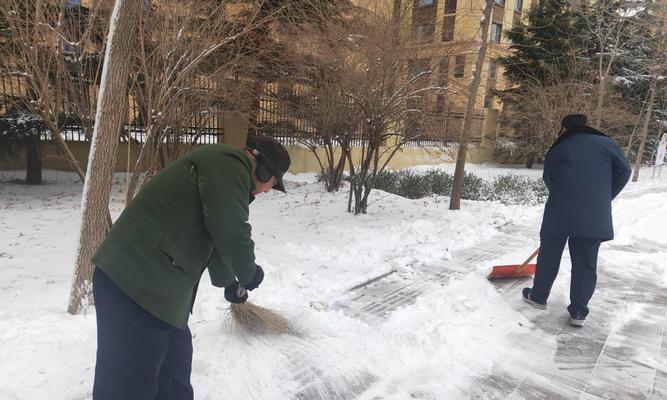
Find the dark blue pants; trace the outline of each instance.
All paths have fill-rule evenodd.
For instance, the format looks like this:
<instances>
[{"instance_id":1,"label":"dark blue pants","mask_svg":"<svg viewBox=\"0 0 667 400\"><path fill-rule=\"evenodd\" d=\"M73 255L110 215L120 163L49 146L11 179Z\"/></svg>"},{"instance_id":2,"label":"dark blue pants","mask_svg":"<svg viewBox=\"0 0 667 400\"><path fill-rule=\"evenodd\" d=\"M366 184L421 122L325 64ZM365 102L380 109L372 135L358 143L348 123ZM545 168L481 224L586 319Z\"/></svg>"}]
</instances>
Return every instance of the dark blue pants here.
<instances>
[{"instance_id":1,"label":"dark blue pants","mask_svg":"<svg viewBox=\"0 0 667 400\"><path fill-rule=\"evenodd\" d=\"M97 322L97 358L93 391L93 400L184 400L193 399L193 391L190 380L192 357L192 338L189 329L181 330L156 318L123 293L104 272L96 267L93 277L93 291L96 308Z\"/></svg>"},{"instance_id":2,"label":"dark blue pants","mask_svg":"<svg viewBox=\"0 0 667 400\"><path fill-rule=\"evenodd\" d=\"M570 304L568 308L569 313L582 312L585 317L589 313L588 304L595 290L597 278L596 268L599 248L601 243L601 239L566 237L560 238L542 238L537 263L531 296L534 301L545 302L549 296L554 281L558 273L562 255L566 242L568 242L572 265L570 291Z\"/></svg>"}]
</instances>

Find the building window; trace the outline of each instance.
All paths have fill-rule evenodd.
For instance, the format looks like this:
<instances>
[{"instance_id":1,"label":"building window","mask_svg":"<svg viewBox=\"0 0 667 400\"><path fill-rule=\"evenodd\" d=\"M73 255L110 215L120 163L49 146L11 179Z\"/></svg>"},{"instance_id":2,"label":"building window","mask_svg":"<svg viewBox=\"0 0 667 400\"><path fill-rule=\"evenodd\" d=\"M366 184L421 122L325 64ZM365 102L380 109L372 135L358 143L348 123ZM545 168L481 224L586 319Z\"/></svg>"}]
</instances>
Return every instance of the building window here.
<instances>
[{"instance_id":1,"label":"building window","mask_svg":"<svg viewBox=\"0 0 667 400\"><path fill-rule=\"evenodd\" d=\"M434 5L434 0L415 0L415 8L419 8L423 7L432 6Z\"/></svg>"},{"instance_id":2,"label":"building window","mask_svg":"<svg viewBox=\"0 0 667 400\"><path fill-rule=\"evenodd\" d=\"M457 5L457 0L445 0L445 14L452 14L456 13Z\"/></svg>"},{"instance_id":3,"label":"building window","mask_svg":"<svg viewBox=\"0 0 667 400\"><path fill-rule=\"evenodd\" d=\"M493 104L492 98L490 96L486 96L484 99L484 108L491 108Z\"/></svg>"},{"instance_id":4,"label":"building window","mask_svg":"<svg viewBox=\"0 0 667 400\"><path fill-rule=\"evenodd\" d=\"M439 115L444 113L445 107L445 95L443 94L437 94L436 96L436 100L434 110L435 113Z\"/></svg>"},{"instance_id":5,"label":"building window","mask_svg":"<svg viewBox=\"0 0 667 400\"><path fill-rule=\"evenodd\" d=\"M412 59L414 60L409 60L408 65L409 80L416 78L413 83L415 88L424 88L428 85L429 79L429 75L431 71L430 59Z\"/></svg>"},{"instance_id":6,"label":"building window","mask_svg":"<svg viewBox=\"0 0 667 400\"><path fill-rule=\"evenodd\" d=\"M500 6L504 7L505 3L505 0L495 0L495 4Z\"/></svg>"},{"instance_id":7,"label":"building window","mask_svg":"<svg viewBox=\"0 0 667 400\"><path fill-rule=\"evenodd\" d=\"M440 85L444 85L447 84L448 80L449 70L449 57L444 57L439 61L438 82L436 82Z\"/></svg>"},{"instance_id":8,"label":"building window","mask_svg":"<svg viewBox=\"0 0 667 400\"><path fill-rule=\"evenodd\" d=\"M491 27L491 32L490 41L493 42L499 43L501 39L502 31L502 26L501 24L493 23Z\"/></svg>"},{"instance_id":9,"label":"building window","mask_svg":"<svg viewBox=\"0 0 667 400\"><path fill-rule=\"evenodd\" d=\"M414 37L416 42L420 43L424 43L431 42L433 39L435 31L435 27L434 24L420 24L415 26Z\"/></svg>"},{"instance_id":10,"label":"building window","mask_svg":"<svg viewBox=\"0 0 667 400\"><path fill-rule=\"evenodd\" d=\"M489 62L488 73L488 79L493 80L496 78L497 62L496 60L492 60Z\"/></svg>"},{"instance_id":11,"label":"building window","mask_svg":"<svg viewBox=\"0 0 667 400\"><path fill-rule=\"evenodd\" d=\"M465 55L457 55L455 59L454 77L459 78L460 78L464 77L465 71Z\"/></svg>"},{"instance_id":12,"label":"building window","mask_svg":"<svg viewBox=\"0 0 667 400\"><path fill-rule=\"evenodd\" d=\"M517 12L521 12L522 10L523 4L523 0L515 0L515 11Z\"/></svg>"},{"instance_id":13,"label":"building window","mask_svg":"<svg viewBox=\"0 0 667 400\"><path fill-rule=\"evenodd\" d=\"M443 26L442 41L451 41L454 39L455 23L455 18L454 14L449 16L444 16Z\"/></svg>"}]
</instances>

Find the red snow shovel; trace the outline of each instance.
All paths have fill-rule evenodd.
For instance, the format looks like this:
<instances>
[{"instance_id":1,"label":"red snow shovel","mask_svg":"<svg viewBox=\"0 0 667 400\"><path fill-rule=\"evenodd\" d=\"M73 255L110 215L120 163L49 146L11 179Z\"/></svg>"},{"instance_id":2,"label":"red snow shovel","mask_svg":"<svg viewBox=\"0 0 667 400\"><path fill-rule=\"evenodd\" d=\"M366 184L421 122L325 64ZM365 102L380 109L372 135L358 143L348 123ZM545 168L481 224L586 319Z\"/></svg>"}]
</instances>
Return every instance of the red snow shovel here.
<instances>
[{"instance_id":1,"label":"red snow shovel","mask_svg":"<svg viewBox=\"0 0 667 400\"><path fill-rule=\"evenodd\" d=\"M491 280L496 279L507 279L533 276L535 272L536 264L529 264L537 255L539 251L538 247L522 264L516 265L505 265L493 266L493 268L487 279Z\"/></svg>"}]
</instances>

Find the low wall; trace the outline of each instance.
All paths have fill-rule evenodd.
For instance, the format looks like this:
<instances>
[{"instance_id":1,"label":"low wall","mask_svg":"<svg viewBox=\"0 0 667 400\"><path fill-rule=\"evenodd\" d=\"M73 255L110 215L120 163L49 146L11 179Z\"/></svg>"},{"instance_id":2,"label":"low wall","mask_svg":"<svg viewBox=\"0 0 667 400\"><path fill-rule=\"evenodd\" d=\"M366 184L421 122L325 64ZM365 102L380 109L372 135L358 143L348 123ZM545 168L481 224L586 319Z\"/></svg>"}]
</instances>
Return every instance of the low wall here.
<instances>
[{"instance_id":1,"label":"low wall","mask_svg":"<svg viewBox=\"0 0 667 400\"><path fill-rule=\"evenodd\" d=\"M393 169L401 169L417 165L433 165L456 161L456 148L445 149L414 147L405 147L395 154L388 166ZM316 172L320 170L316 157L308 148L301 146L287 146L292 161L290 173ZM41 142L42 169L48 169L68 171L74 171L73 167L68 160L61 155L55 143L50 141ZM0 170L16 170L25 169L26 165L25 151L21 148L9 158L0 159ZM68 142L69 148L85 170L87 164L90 142ZM481 147L469 148L467 160L476 163L491 161L492 150ZM116 172L125 172L128 167L128 144L119 142L116 167ZM353 159L360 160L361 149L355 148L353 152ZM129 155L130 163L132 169L137 158L131 151ZM320 150L319 154L323 160L324 152ZM341 153L337 151L336 158Z\"/></svg>"},{"instance_id":2,"label":"low wall","mask_svg":"<svg viewBox=\"0 0 667 400\"><path fill-rule=\"evenodd\" d=\"M418 165L434 165L451 162L455 162L456 152L456 148L441 149L432 147L427 148L421 147L404 147L392 157L388 165L391 169L402 169ZM288 147L288 149L292 163L289 171L293 173L312 172L318 172L320 168L316 158L309 148L297 146ZM479 163L491 161L492 150L479 147L472 147L468 152L467 161ZM361 156L361 149L355 147L352 151L352 157L357 163ZM323 150L319 150L318 153L321 159L325 159ZM337 160L340 155L340 151L334 153Z\"/></svg>"},{"instance_id":3,"label":"low wall","mask_svg":"<svg viewBox=\"0 0 667 400\"><path fill-rule=\"evenodd\" d=\"M42 168L47 169L67 171L75 171L75 169L67 158L62 156L55 142L51 141L44 141L40 143L40 147L42 162ZM25 149L19 148L11 157L0 159L0 170L16 170L25 169L26 165ZM68 142L68 147L80 164L83 171L87 166L90 142ZM117 161L115 170L119 172L127 170L128 158L128 143L119 143L117 157ZM129 155L131 168L137 160L137 156L131 153Z\"/></svg>"},{"instance_id":4,"label":"low wall","mask_svg":"<svg viewBox=\"0 0 667 400\"><path fill-rule=\"evenodd\" d=\"M455 161L456 153L456 147L444 148L404 147L390 160L389 167L393 169L401 169L417 165L433 165ZM487 137L492 136L497 126L497 111L485 109L483 128L481 133L482 141L478 144L471 144L467 153L467 161L478 163L492 161L493 152L488 143ZM225 142L238 147L244 146L248 130L248 122L240 113L227 112L222 115L224 138ZM287 146L292 161L290 173L319 172L320 168L317 159L310 149L304 146ZM45 141L41 143L42 161L42 169L49 169L71 171L75 170L68 160L61 155L55 143L50 141ZM137 159L137 155L128 151L128 143L119 143L115 172L128 171L128 158L131 170ZM26 163L25 150L19 149L12 157L0 159L0 170L16 170L25 169ZM68 142L68 146L85 171L87 164L90 142ZM354 148L352 156L357 163L361 155L361 148ZM319 149L318 154L323 157L324 151ZM339 157L339 150L335 157Z\"/></svg>"}]
</instances>

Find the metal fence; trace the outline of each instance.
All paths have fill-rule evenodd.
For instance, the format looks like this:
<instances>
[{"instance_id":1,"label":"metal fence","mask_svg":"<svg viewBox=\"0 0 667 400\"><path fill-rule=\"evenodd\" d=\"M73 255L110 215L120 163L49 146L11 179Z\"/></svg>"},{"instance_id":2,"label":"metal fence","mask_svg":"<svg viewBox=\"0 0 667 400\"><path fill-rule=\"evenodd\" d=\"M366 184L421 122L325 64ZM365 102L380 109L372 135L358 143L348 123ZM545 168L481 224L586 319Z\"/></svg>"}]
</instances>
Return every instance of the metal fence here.
<instances>
[{"instance_id":1,"label":"metal fence","mask_svg":"<svg viewBox=\"0 0 667 400\"><path fill-rule=\"evenodd\" d=\"M408 144L408 146L421 146L448 145L460 142L462 132L464 116L464 112L463 108L448 107L442 113L424 113L411 118L406 121L405 136L414 137ZM473 116L472 126L469 141L473 143L479 143L482 138L484 114L480 112Z\"/></svg>"},{"instance_id":2,"label":"metal fence","mask_svg":"<svg viewBox=\"0 0 667 400\"><path fill-rule=\"evenodd\" d=\"M222 129L216 127L212 128L186 127L188 128L181 128L179 133L169 134L164 135L163 143L175 143L173 142L207 144L224 142L224 137ZM80 125L67 125L62 127L60 133L66 142L77 142L88 141L89 139L86 135L84 127ZM147 137L147 131L143 128L126 124L123 129L124 131L119 140L123 143L128 143L128 136L133 142L144 143ZM41 137L44 140L53 140L52 133L45 129Z\"/></svg>"},{"instance_id":3,"label":"metal fence","mask_svg":"<svg viewBox=\"0 0 667 400\"><path fill-rule=\"evenodd\" d=\"M275 84L268 84L261 94L254 127L256 133L273 136L285 145L295 145L299 143L321 144L316 127L306 118L294 114L304 115L304 111L293 112L294 107L307 106L308 96L304 88L293 87L286 90ZM461 133L464 113L462 109L450 107L438 113L425 113L407 119L400 129L402 136L411 138L403 145L410 147L427 146L444 146L459 142ZM192 143L207 144L224 142L224 132L218 110L176 110L172 113L181 117L172 119L175 123L161 132L162 143ZM129 137L134 142L144 143L147 137L140 106L134 97L130 96L128 100L128 109L127 122L118 138L122 142L127 142ZM66 141L76 142L89 141L84 128L72 110L64 103L59 105L62 116L61 134ZM0 80L0 89L4 95L25 96L25 85L16 77L3 76ZM473 125L470 141L480 142L484 116L477 113L473 118ZM368 144L360 133L352 138L351 145L358 147ZM3 102L0 106L2 113L8 112L9 102ZM42 135L43 140L51 140L51 133L46 131Z\"/></svg>"},{"instance_id":4,"label":"metal fence","mask_svg":"<svg viewBox=\"0 0 667 400\"><path fill-rule=\"evenodd\" d=\"M297 88L293 87L286 90L280 88L276 85L267 85L260 98L260 106L257 116L257 131L262 134L273 136L286 145L291 145L307 142L315 144L322 143L318 137L317 130L307 119L298 115L304 112L295 113L291 109L308 100L308 96ZM451 106L438 113L425 113L407 119L401 129L402 136L411 138L403 145L408 147L433 146L447 146L460 141L464 116L464 108ZM484 117L483 113L479 112L473 116L470 142L476 143L481 142ZM361 146L366 144L367 140L357 133L351 142L351 146Z\"/></svg>"}]
</instances>

